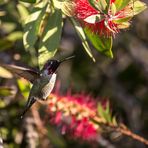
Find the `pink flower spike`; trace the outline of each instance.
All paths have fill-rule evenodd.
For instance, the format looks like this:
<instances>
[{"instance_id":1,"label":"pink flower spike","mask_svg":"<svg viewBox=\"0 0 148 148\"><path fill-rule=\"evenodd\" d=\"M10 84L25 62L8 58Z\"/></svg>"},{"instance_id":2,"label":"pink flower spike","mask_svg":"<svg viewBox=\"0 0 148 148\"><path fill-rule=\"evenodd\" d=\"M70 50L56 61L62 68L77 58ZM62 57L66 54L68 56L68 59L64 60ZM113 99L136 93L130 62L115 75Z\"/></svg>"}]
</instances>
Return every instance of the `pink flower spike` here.
<instances>
[{"instance_id":1,"label":"pink flower spike","mask_svg":"<svg viewBox=\"0 0 148 148\"><path fill-rule=\"evenodd\" d=\"M84 140L92 141L96 140L96 139L100 133L99 132L99 126L91 121L91 119L95 117L100 118L96 110L97 106L97 104L94 98L89 95L83 94L77 94L73 96L69 94L66 96L55 95L51 94L48 99L49 109L48 107L47 113L49 114L50 118L50 123L51 123L58 126L61 130L61 134L68 134L75 138L80 138ZM105 107L105 103L103 103L103 107Z\"/></svg>"}]
</instances>

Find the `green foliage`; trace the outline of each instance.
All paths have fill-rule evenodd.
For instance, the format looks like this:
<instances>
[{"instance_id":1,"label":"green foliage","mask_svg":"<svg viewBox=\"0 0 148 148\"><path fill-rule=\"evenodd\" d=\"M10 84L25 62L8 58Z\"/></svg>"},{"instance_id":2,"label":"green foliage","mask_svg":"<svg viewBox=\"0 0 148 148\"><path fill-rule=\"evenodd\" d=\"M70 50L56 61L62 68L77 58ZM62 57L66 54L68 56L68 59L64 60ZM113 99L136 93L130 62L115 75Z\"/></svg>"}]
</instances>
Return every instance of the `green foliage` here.
<instances>
[{"instance_id":1,"label":"green foliage","mask_svg":"<svg viewBox=\"0 0 148 148\"><path fill-rule=\"evenodd\" d=\"M46 19L46 23L47 22L45 26L44 25L44 30L40 38L38 49L39 53L39 65L41 69L44 63L45 64L46 61L54 56L56 52L59 45L61 39L62 25L63 24L62 21L62 14L61 10L57 9L55 9L53 13L52 11L52 15L51 13Z\"/></svg>"},{"instance_id":2,"label":"green foliage","mask_svg":"<svg viewBox=\"0 0 148 148\"><path fill-rule=\"evenodd\" d=\"M113 55L111 50L112 46L112 39L111 35L110 37L103 37L102 35L102 37L97 34L96 34L92 32L87 28L85 28L85 32L91 42L96 49L103 54L104 54L109 57L113 58Z\"/></svg>"},{"instance_id":3,"label":"green foliage","mask_svg":"<svg viewBox=\"0 0 148 148\"><path fill-rule=\"evenodd\" d=\"M17 8L20 16L20 22L22 25L23 27L25 23L25 21L26 21L29 14L29 12L27 8L22 4L20 3L21 4L17 4Z\"/></svg>"},{"instance_id":4,"label":"green foliage","mask_svg":"<svg viewBox=\"0 0 148 148\"><path fill-rule=\"evenodd\" d=\"M89 0L89 3L95 8L101 12L105 12L107 5L107 4L106 0L98 0L100 1L94 0Z\"/></svg>"},{"instance_id":5,"label":"green foliage","mask_svg":"<svg viewBox=\"0 0 148 148\"><path fill-rule=\"evenodd\" d=\"M14 76L9 72L9 71L2 67L0 67L0 77L4 78L8 78L6 79L11 78Z\"/></svg>"},{"instance_id":6,"label":"green foliage","mask_svg":"<svg viewBox=\"0 0 148 148\"><path fill-rule=\"evenodd\" d=\"M24 32L25 30L24 37L24 44L26 49L29 50L35 50L37 47L39 57L38 58L39 67L42 68L43 64L49 59L53 57L56 52L60 42L62 29L62 13L60 9L51 10L49 7L49 3L46 1L36 4L32 11L30 15L28 17L24 27Z\"/></svg>"},{"instance_id":7,"label":"green foliage","mask_svg":"<svg viewBox=\"0 0 148 148\"><path fill-rule=\"evenodd\" d=\"M95 61L95 57L94 59L92 52L86 39L86 37L83 29L79 23L80 22L78 22L74 19L71 18L71 20L74 26L77 33L82 41L82 44L87 53L92 59L94 61Z\"/></svg>"},{"instance_id":8,"label":"green foliage","mask_svg":"<svg viewBox=\"0 0 148 148\"><path fill-rule=\"evenodd\" d=\"M105 10L107 6L106 0L99 0L98 3L98 10L102 11L101 12Z\"/></svg>"},{"instance_id":9,"label":"green foliage","mask_svg":"<svg viewBox=\"0 0 148 148\"><path fill-rule=\"evenodd\" d=\"M7 97L13 95L14 89L9 87L0 87L0 97Z\"/></svg>"},{"instance_id":10,"label":"green foliage","mask_svg":"<svg viewBox=\"0 0 148 148\"><path fill-rule=\"evenodd\" d=\"M133 3L133 14L136 15L140 13L146 9L147 7L145 3L137 0Z\"/></svg>"},{"instance_id":11,"label":"green foliage","mask_svg":"<svg viewBox=\"0 0 148 148\"><path fill-rule=\"evenodd\" d=\"M116 119L117 118L113 117L112 116L109 103L108 101L105 106L105 108L100 102L98 105L98 115L103 119L104 119L106 123L112 123L113 125L117 125Z\"/></svg>"},{"instance_id":12,"label":"green foliage","mask_svg":"<svg viewBox=\"0 0 148 148\"><path fill-rule=\"evenodd\" d=\"M116 6L113 2L110 7L112 8L110 8L111 10L111 14L114 15L116 14L117 10Z\"/></svg>"},{"instance_id":13,"label":"green foliage","mask_svg":"<svg viewBox=\"0 0 148 148\"><path fill-rule=\"evenodd\" d=\"M30 3L36 3L36 0L21 0L19 1Z\"/></svg>"},{"instance_id":14,"label":"green foliage","mask_svg":"<svg viewBox=\"0 0 148 148\"><path fill-rule=\"evenodd\" d=\"M33 50L37 49L38 53L38 60L40 69L46 61L54 56L58 48L60 43L63 20L62 13L63 12L59 9L63 9L62 4L64 4L64 1L60 1L54 0L53 3L46 0L41 2L34 6L32 11L28 17L27 17L24 29L25 33L24 34L24 45L27 50ZM138 1L133 2L129 0L116 0L113 4L108 0L102 0L98 1L94 0L89 0L89 3L97 10L102 12L88 17L84 21L91 24L99 23L104 20L104 24L110 33L109 35L100 35L88 29L82 27L80 23L75 19L71 17L72 23L82 42L82 44L88 55L95 61L89 45L86 39L85 33L90 41L97 50L107 56L113 58L112 50L112 34L114 34L117 32L113 29L112 29L109 23L108 17L112 16L107 16L110 11L113 16L118 12L123 9L129 5L133 8L133 13L129 12L129 14L123 17L120 17L112 20L112 22L117 24L118 28L116 29L123 29L129 27L130 23L128 21L132 18L133 14L137 14L144 10L146 7L145 3ZM22 5L18 5L18 9L24 21L27 15L27 11ZM73 3L69 3L65 8L69 15L72 16L70 9L73 9Z\"/></svg>"},{"instance_id":15,"label":"green foliage","mask_svg":"<svg viewBox=\"0 0 148 148\"><path fill-rule=\"evenodd\" d=\"M15 31L17 32L13 32L6 36L2 39L0 41L0 51L8 49L12 47L17 40L21 40L23 36L23 33L19 31Z\"/></svg>"},{"instance_id":16,"label":"green foliage","mask_svg":"<svg viewBox=\"0 0 148 148\"><path fill-rule=\"evenodd\" d=\"M24 28L24 34L23 39L24 45L27 50L35 50L35 44L38 38L38 36L40 32L40 26L44 16L46 12L47 6L48 4L44 2L42 2L40 3L34 7L33 8L33 9L30 15L27 17Z\"/></svg>"},{"instance_id":17,"label":"green foliage","mask_svg":"<svg viewBox=\"0 0 148 148\"><path fill-rule=\"evenodd\" d=\"M23 96L27 99L29 95L30 88L30 84L27 80L21 79L17 79L17 83L19 88L20 89Z\"/></svg>"},{"instance_id":18,"label":"green foliage","mask_svg":"<svg viewBox=\"0 0 148 148\"><path fill-rule=\"evenodd\" d=\"M117 11L117 12L124 8L126 5L127 7L127 4L132 0L115 0L115 4Z\"/></svg>"}]
</instances>

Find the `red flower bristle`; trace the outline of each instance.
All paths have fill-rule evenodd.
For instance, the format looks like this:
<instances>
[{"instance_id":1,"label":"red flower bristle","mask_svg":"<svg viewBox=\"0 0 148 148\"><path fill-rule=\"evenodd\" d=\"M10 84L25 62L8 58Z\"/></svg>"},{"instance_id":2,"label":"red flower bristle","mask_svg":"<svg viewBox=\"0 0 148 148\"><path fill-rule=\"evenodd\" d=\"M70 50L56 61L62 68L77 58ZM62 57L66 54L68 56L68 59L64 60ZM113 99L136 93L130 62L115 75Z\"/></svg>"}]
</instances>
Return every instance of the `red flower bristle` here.
<instances>
[{"instance_id":1,"label":"red flower bristle","mask_svg":"<svg viewBox=\"0 0 148 148\"><path fill-rule=\"evenodd\" d=\"M110 0L110 4L108 11L108 13L106 14L102 12L101 12L92 6L90 4L88 0L74 0L75 4L75 16L80 22L84 28L86 27L92 31L92 33L97 34L101 36L107 36L107 37L111 36L115 36L116 32L117 34L121 28L122 23L117 23L113 20L116 20L128 17L132 13L131 10L130 6L128 4L126 7L119 11L114 14L112 14L110 6L116 1L114 0ZM89 17L95 15L101 15L103 16L102 20L101 20L91 23L85 20ZM128 25L127 26L128 28ZM126 29L126 26L125 27Z\"/></svg>"},{"instance_id":2,"label":"red flower bristle","mask_svg":"<svg viewBox=\"0 0 148 148\"><path fill-rule=\"evenodd\" d=\"M82 93L84 94L80 94L72 95L68 94L67 96L62 96L54 94L55 95L52 94L49 98L48 109L47 113L50 114L50 123L51 123L59 127L60 127L62 135L63 134L70 134L72 137L77 138L81 138L85 140L95 140L97 136L98 138L99 133L99 129L98 126L91 121L91 118L98 116L97 111L97 103L93 97L89 95ZM105 109L105 104L103 101L103 106Z\"/></svg>"}]
</instances>

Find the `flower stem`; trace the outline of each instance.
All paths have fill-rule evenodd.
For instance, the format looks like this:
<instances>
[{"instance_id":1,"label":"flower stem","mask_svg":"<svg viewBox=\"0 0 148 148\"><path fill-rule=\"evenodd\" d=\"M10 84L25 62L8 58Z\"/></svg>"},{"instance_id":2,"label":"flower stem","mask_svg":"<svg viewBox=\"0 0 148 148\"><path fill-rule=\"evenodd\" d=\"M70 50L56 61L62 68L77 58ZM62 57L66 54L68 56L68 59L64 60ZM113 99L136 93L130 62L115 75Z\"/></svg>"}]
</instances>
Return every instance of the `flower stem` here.
<instances>
[{"instance_id":1,"label":"flower stem","mask_svg":"<svg viewBox=\"0 0 148 148\"><path fill-rule=\"evenodd\" d=\"M123 124L115 125L114 125L111 123L109 123L105 121L101 120L97 117L96 117L92 119L91 120L96 123L104 126L109 127L114 130L121 133L122 134L132 138L133 139L134 139L140 142L146 144L144 145L148 145L148 140L134 133Z\"/></svg>"}]
</instances>

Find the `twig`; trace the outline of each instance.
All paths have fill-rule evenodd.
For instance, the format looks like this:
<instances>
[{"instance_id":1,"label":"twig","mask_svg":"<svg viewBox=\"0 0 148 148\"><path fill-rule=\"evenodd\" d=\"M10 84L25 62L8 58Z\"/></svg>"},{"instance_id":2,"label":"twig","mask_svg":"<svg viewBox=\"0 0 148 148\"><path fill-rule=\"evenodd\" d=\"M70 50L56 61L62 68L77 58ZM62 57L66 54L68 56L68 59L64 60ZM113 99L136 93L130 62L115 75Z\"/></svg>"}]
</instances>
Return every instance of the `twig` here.
<instances>
[{"instance_id":1,"label":"twig","mask_svg":"<svg viewBox=\"0 0 148 148\"><path fill-rule=\"evenodd\" d=\"M90 120L92 120L92 121L97 123L98 124L108 127L118 132L122 133L122 134L132 138L133 139L137 140L138 141L147 145L148 145L148 140L134 133L123 124L115 125L114 125L111 123L109 123L99 119L100 118L96 117Z\"/></svg>"},{"instance_id":2,"label":"twig","mask_svg":"<svg viewBox=\"0 0 148 148\"><path fill-rule=\"evenodd\" d=\"M131 138L141 142L142 143L146 144L147 146L148 144L148 140L134 133L125 126L121 125L120 125L118 129L116 129L124 135L131 137Z\"/></svg>"}]
</instances>

